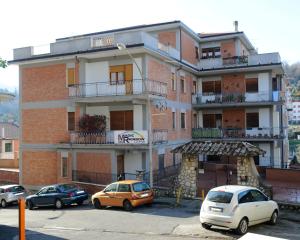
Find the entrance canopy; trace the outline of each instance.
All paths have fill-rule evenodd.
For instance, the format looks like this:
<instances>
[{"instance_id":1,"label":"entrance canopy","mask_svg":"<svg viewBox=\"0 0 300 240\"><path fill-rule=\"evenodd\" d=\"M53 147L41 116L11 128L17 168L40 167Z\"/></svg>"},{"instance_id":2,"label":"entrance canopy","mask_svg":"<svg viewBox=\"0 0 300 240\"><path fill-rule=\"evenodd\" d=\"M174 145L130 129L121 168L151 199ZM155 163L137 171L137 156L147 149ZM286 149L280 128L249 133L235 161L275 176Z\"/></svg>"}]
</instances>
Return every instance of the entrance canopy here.
<instances>
[{"instance_id":1,"label":"entrance canopy","mask_svg":"<svg viewBox=\"0 0 300 240\"><path fill-rule=\"evenodd\" d=\"M229 156L250 157L262 155L266 152L258 147L247 142L221 142L215 141L217 142L207 141L202 142L200 141L191 141L176 148L171 151L174 153L178 153L196 155L201 154L208 155Z\"/></svg>"}]
</instances>

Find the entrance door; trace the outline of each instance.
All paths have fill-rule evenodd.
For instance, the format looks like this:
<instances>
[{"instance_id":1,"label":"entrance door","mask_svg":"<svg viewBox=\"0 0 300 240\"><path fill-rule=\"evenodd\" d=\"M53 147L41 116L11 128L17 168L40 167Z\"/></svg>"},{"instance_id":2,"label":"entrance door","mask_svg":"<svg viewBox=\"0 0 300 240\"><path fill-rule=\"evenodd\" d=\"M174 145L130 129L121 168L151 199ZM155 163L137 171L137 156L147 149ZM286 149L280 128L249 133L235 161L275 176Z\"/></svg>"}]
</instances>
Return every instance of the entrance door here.
<instances>
[{"instance_id":1,"label":"entrance door","mask_svg":"<svg viewBox=\"0 0 300 240\"><path fill-rule=\"evenodd\" d=\"M117 158L117 175L119 176L120 174L124 174L124 155L118 155Z\"/></svg>"},{"instance_id":2,"label":"entrance door","mask_svg":"<svg viewBox=\"0 0 300 240\"><path fill-rule=\"evenodd\" d=\"M164 168L164 154L159 154L158 158L159 162L159 170L163 170Z\"/></svg>"},{"instance_id":3,"label":"entrance door","mask_svg":"<svg viewBox=\"0 0 300 240\"><path fill-rule=\"evenodd\" d=\"M110 124L111 130L133 130L133 111L131 110L127 111L111 111L110 114Z\"/></svg>"}]
</instances>

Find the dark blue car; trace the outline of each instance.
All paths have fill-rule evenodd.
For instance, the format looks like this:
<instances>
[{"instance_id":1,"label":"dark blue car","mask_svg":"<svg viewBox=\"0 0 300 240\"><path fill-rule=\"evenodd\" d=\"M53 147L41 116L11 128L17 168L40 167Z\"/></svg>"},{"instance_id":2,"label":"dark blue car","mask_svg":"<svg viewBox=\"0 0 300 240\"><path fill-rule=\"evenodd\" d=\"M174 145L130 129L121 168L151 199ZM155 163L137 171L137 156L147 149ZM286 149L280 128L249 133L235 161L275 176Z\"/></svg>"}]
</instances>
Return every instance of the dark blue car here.
<instances>
[{"instance_id":1,"label":"dark blue car","mask_svg":"<svg viewBox=\"0 0 300 240\"><path fill-rule=\"evenodd\" d=\"M70 205L74 203L78 204L76 205L81 205L84 201L88 199L88 193L83 190L72 184L56 184L58 185L54 185L43 187L40 191L33 195L26 197L26 205L30 210L36 207L49 206L53 206L58 209L62 208L63 206Z\"/></svg>"}]
</instances>

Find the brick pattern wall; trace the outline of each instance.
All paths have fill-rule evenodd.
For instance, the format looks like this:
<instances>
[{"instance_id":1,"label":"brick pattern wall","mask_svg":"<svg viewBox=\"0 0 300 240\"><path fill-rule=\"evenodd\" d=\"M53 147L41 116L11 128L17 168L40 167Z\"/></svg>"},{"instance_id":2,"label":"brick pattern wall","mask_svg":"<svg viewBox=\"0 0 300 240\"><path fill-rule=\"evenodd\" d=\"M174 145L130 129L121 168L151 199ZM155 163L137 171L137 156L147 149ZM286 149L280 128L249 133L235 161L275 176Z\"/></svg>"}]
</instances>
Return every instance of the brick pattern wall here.
<instances>
[{"instance_id":1,"label":"brick pattern wall","mask_svg":"<svg viewBox=\"0 0 300 240\"><path fill-rule=\"evenodd\" d=\"M24 185L47 185L57 183L57 151L23 151L22 156L22 179Z\"/></svg>"},{"instance_id":2,"label":"brick pattern wall","mask_svg":"<svg viewBox=\"0 0 300 240\"><path fill-rule=\"evenodd\" d=\"M61 152L58 152L57 155L57 179L58 183L70 183L72 180L72 153L69 152L68 155L67 166L68 174L67 172L67 177L62 177L62 167Z\"/></svg>"},{"instance_id":3,"label":"brick pattern wall","mask_svg":"<svg viewBox=\"0 0 300 240\"><path fill-rule=\"evenodd\" d=\"M169 45L174 48L176 48L176 34L175 30L174 32L168 31L170 32L159 32L158 35L158 41L162 43L167 46Z\"/></svg>"},{"instance_id":4,"label":"brick pattern wall","mask_svg":"<svg viewBox=\"0 0 300 240\"><path fill-rule=\"evenodd\" d=\"M229 40L227 41L222 41L221 44L221 54L222 58L226 58L236 56L235 41L233 40Z\"/></svg>"},{"instance_id":5,"label":"brick pattern wall","mask_svg":"<svg viewBox=\"0 0 300 240\"><path fill-rule=\"evenodd\" d=\"M5 184L9 183L18 184L19 182L19 172L17 171L12 171L1 169L0 170L0 183L3 184L1 183Z\"/></svg>"},{"instance_id":6,"label":"brick pattern wall","mask_svg":"<svg viewBox=\"0 0 300 240\"><path fill-rule=\"evenodd\" d=\"M195 40L191 38L188 34L183 31L181 32L181 36L182 44L181 42L182 54L182 59L192 64L197 65L198 61L198 59L196 59L195 46L197 46L198 45Z\"/></svg>"},{"instance_id":7,"label":"brick pattern wall","mask_svg":"<svg viewBox=\"0 0 300 240\"><path fill-rule=\"evenodd\" d=\"M94 172L101 173L106 173L110 174L112 173L111 166L111 154L109 153L102 153L82 152L78 152L77 155L77 170L82 171Z\"/></svg>"},{"instance_id":8,"label":"brick pattern wall","mask_svg":"<svg viewBox=\"0 0 300 240\"><path fill-rule=\"evenodd\" d=\"M222 76L222 92L227 93L245 93L246 91L245 78L245 74L227 74Z\"/></svg>"},{"instance_id":9,"label":"brick pattern wall","mask_svg":"<svg viewBox=\"0 0 300 240\"><path fill-rule=\"evenodd\" d=\"M229 128L233 127L234 128L245 128L245 109L224 109L223 112L223 122L222 124L223 128Z\"/></svg>"},{"instance_id":10,"label":"brick pattern wall","mask_svg":"<svg viewBox=\"0 0 300 240\"><path fill-rule=\"evenodd\" d=\"M64 108L53 108L51 109L27 109L22 111L22 116L23 120L22 131L23 143L27 144L30 143L42 143L53 144L61 142L69 142L69 133L67 130L67 110Z\"/></svg>"}]
</instances>

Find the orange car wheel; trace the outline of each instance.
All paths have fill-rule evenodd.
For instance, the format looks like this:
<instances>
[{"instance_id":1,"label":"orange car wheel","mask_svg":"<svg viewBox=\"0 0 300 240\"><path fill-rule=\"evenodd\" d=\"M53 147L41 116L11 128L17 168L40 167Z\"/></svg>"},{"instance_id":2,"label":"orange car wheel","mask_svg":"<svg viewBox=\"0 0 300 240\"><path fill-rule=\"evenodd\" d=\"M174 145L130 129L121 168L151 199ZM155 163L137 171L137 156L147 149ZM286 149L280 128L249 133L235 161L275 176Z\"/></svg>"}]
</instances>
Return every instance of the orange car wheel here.
<instances>
[{"instance_id":1,"label":"orange car wheel","mask_svg":"<svg viewBox=\"0 0 300 240\"><path fill-rule=\"evenodd\" d=\"M94 207L97 209L101 209L101 207L102 207L100 202L99 199L95 199L93 205L94 203Z\"/></svg>"},{"instance_id":2,"label":"orange car wheel","mask_svg":"<svg viewBox=\"0 0 300 240\"><path fill-rule=\"evenodd\" d=\"M132 205L129 200L125 200L123 203L123 208L127 211L131 211L133 209Z\"/></svg>"}]
</instances>

